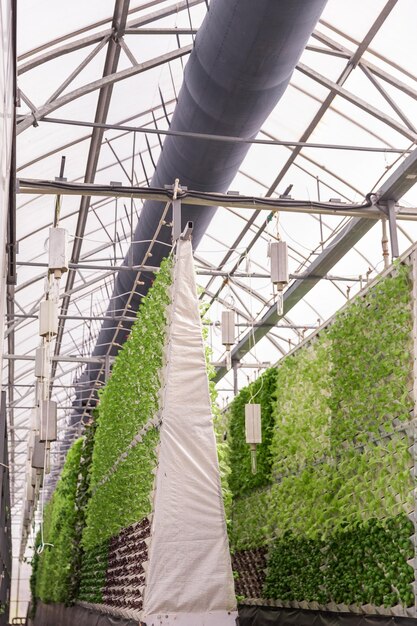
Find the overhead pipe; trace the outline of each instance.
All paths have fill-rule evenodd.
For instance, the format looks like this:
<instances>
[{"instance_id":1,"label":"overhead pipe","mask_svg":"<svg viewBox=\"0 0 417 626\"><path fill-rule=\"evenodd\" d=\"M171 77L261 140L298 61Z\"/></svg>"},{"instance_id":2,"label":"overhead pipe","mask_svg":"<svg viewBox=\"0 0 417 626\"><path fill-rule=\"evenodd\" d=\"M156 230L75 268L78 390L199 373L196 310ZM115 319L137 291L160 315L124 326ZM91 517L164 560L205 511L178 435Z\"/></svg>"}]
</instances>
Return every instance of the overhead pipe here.
<instances>
[{"instance_id":1,"label":"overhead pipe","mask_svg":"<svg viewBox=\"0 0 417 626\"><path fill-rule=\"evenodd\" d=\"M183 83L170 127L173 130L254 138L286 90L294 69L323 10L327 0L219 0L212 0L209 10L195 38L195 45L185 68ZM234 178L249 148L247 144L220 143L207 140L167 135L151 184L154 188L173 184L177 177L183 186L200 191L226 192ZM123 263L138 265L146 263L145 254L160 222L164 206L160 202L148 201L143 206L134 235L134 241ZM114 356L129 334L131 322L120 322L120 331L114 334L114 322L104 321L93 352L93 356L104 356L111 345L109 353ZM197 246L207 229L217 209L211 206L182 205L182 224L194 221L193 245ZM111 302L106 315L122 314L126 307L128 295L134 287L137 275L135 271L118 272ZM152 249L152 265L159 265L170 249L171 231L169 227L163 226ZM125 314L135 316L141 300L151 285L153 274L141 273L142 283L137 289ZM88 364L87 377L93 385L98 373L97 365ZM84 388L77 396L83 406L91 392Z\"/></svg>"}]
</instances>

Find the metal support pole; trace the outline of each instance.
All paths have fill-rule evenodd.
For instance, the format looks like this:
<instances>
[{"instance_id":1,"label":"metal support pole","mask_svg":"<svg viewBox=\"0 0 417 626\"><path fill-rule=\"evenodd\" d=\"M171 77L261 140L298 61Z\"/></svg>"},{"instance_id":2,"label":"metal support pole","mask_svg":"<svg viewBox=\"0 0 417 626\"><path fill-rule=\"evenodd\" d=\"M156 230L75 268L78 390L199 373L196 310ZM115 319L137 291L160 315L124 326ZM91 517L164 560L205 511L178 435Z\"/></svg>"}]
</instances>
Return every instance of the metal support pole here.
<instances>
[{"instance_id":1,"label":"metal support pole","mask_svg":"<svg viewBox=\"0 0 417 626\"><path fill-rule=\"evenodd\" d=\"M105 356L105 381L107 382L108 378L109 380L110 372L110 357L107 353Z\"/></svg>"},{"instance_id":2,"label":"metal support pole","mask_svg":"<svg viewBox=\"0 0 417 626\"><path fill-rule=\"evenodd\" d=\"M180 236L182 231L181 226L181 200L177 199L172 202L172 238L173 242L177 241Z\"/></svg>"},{"instance_id":3,"label":"metal support pole","mask_svg":"<svg viewBox=\"0 0 417 626\"><path fill-rule=\"evenodd\" d=\"M59 226L60 215L62 199L62 194L57 194L55 202L54 217L53 225L55 228ZM66 182L67 179L64 176L66 157L62 155L61 160L59 177L54 180L61 182Z\"/></svg>"},{"instance_id":4,"label":"metal support pole","mask_svg":"<svg viewBox=\"0 0 417 626\"><path fill-rule=\"evenodd\" d=\"M391 250L392 258L396 258L399 257L398 232L397 230L396 215L396 209L395 211L396 202L393 200L389 200L387 203L388 215L390 235L391 246Z\"/></svg>"},{"instance_id":5,"label":"metal support pole","mask_svg":"<svg viewBox=\"0 0 417 626\"><path fill-rule=\"evenodd\" d=\"M384 264L384 269L387 269L389 266L388 240L386 219L381 219L382 225L382 253Z\"/></svg>"},{"instance_id":6,"label":"metal support pole","mask_svg":"<svg viewBox=\"0 0 417 626\"><path fill-rule=\"evenodd\" d=\"M233 361L233 366L232 364L233 370L233 390L235 398L237 396L239 392L238 383L238 372L239 362L237 361Z\"/></svg>"}]
</instances>

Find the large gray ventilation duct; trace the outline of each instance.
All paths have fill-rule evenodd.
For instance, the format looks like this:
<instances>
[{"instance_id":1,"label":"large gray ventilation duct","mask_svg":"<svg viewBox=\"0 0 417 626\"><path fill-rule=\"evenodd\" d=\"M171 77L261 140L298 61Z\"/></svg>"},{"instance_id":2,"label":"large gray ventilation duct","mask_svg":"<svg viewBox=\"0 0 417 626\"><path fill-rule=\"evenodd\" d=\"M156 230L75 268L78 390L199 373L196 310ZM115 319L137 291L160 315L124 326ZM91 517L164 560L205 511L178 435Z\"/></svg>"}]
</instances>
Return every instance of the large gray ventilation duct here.
<instances>
[{"instance_id":1,"label":"large gray ventilation duct","mask_svg":"<svg viewBox=\"0 0 417 626\"><path fill-rule=\"evenodd\" d=\"M254 138L284 92L299 59L327 1L325 0L213 0L195 39L195 45L185 69L183 83L171 124L171 130ZM151 183L154 188L172 184L176 178L191 190L225 192L234 178L248 150L248 145L172 136L167 136ZM153 238L161 217L163 204L148 200L143 207L133 241L148 241ZM216 211L215 207L183 205L182 212L183 223L191 219L194 223L193 243L198 244ZM124 311L126 302L135 282L136 272L123 271L118 273L112 300L107 313L116 315ZM107 353L110 343L123 344L131 327L128 321L114 337L114 322L104 322L93 355L101 356ZM139 307L141 297L149 288L153 276L141 274L141 280L145 281L131 301L129 310L133 316ZM132 258L135 265L143 263L149 243L136 243L123 264L128 265L128 258ZM149 264L158 265L169 252L169 246L158 243L153 248ZM157 240L171 244L171 229L163 226ZM87 376L93 383L97 375L97 365L88 365ZM84 384L78 399L82 406L90 394ZM109 354L117 354L117 348L113 344Z\"/></svg>"}]
</instances>

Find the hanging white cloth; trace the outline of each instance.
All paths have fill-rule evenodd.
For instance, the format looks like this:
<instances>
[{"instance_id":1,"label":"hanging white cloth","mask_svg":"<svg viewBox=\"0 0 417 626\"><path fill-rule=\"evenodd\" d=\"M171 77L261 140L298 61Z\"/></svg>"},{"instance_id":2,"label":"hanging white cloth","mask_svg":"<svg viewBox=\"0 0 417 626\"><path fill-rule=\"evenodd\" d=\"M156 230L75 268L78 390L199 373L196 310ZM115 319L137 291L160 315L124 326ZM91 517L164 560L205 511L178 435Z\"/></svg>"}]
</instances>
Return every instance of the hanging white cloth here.
<instances>
[{"instance_id":1,"label":"hanging white cloth","mask_svg":"<svg viewBox=\"0 0 417 626\"><path fill-rule=\"evenodd\" d=\"M153 517L144 595L143 621L148 626L234 626L237 618L236 603L221 488L215 437L212 421L211 407L191 242L179 240L174 270L173 297L169 331L158 467L156 472Z\"/></svg>"}]
</instances>

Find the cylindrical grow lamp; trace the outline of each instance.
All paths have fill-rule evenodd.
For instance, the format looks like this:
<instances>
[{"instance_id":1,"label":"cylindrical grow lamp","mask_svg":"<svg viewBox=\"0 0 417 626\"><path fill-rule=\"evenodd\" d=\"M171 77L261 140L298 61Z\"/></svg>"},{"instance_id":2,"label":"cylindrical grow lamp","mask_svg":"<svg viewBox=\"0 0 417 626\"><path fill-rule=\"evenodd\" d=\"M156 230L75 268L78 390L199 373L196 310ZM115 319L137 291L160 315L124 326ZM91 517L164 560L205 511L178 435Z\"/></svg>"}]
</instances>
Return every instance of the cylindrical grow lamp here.
<instances>
[{"instance_id":1,"label":"cylindrical grow lamp","mask_svg":"<svg viewBox=\"0 0 417 626\"><path fill-rule=\"evenodd\" d=\"M252 473L256 474L257 470L256 453L256 449L258 444L262 443L261 411L261 405L250 403L245 405L245 425L246 443L249 444L251 452L251 461Z\"/></svg>"}]
</instances>

